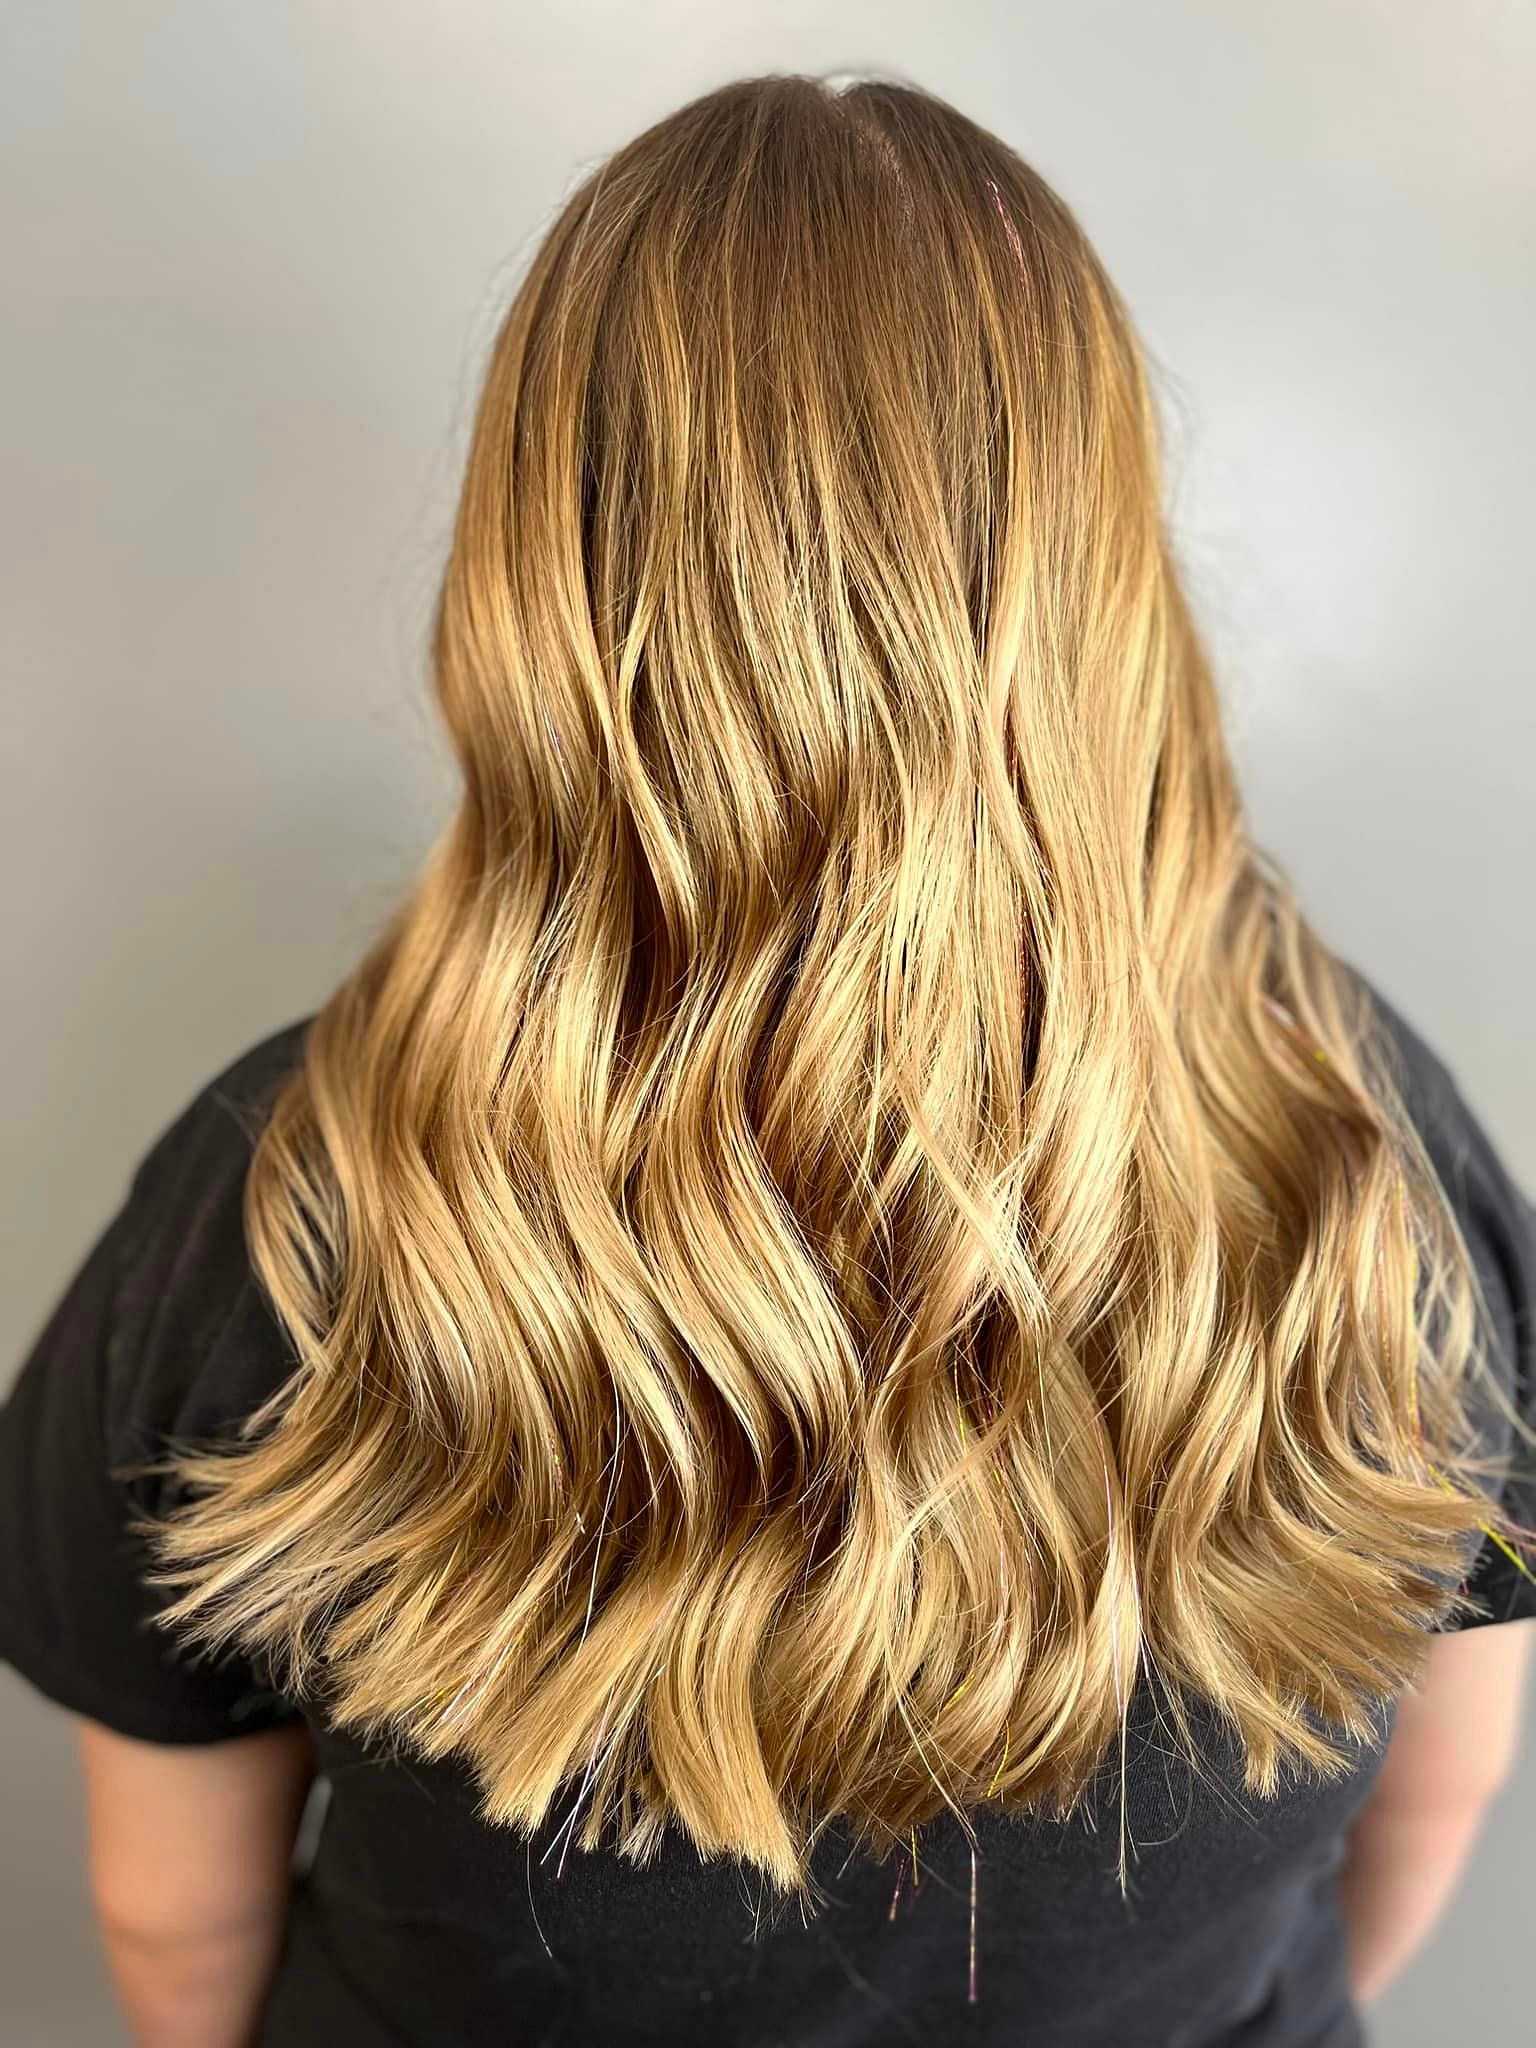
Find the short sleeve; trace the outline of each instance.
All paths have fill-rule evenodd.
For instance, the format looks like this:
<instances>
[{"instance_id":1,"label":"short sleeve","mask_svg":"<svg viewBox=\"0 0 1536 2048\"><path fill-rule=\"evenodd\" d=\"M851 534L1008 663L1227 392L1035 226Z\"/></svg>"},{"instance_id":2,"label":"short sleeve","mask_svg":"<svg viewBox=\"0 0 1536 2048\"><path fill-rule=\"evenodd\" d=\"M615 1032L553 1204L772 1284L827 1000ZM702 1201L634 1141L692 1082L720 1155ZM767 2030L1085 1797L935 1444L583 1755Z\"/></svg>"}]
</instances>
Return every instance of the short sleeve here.
<instances>
[{"instance_id":1,"label":"short sleeve","mask_svg":"<svg viewBox=\"0 0 1536 2048\"><path fill-rule=\"evenodd\" d=\"M1454 1074L1407 1021L1373 990L1399 1054L1405 1100L1472 1256L1490 1314L1489 1361L1494 1378L1525 1426L1536 1433L1536 1208L1464 1095ZM1461 1589L1477 1606L1456 1611L1443 1625L1444 1633L1536 1616L1536 1442L1526 1439L1474 1380L1470 1390L1478 1448L1501 1466L1503 1478L1481 1481L1512 1527L1484 1534Z\"/></svg>"},{"instance_id":2,"label":"short sleeve","mask_svg":"<svg viewBox=\"0 0 1536 2048\"><path fill-rule=\"evenodd\" d=\"M57 1300L0 1410L0 1655L51 1701L126 1735L168 1744L214 1742L298 1719L300 1711L236 1652L213 1656L184 1647L153 1618L170 1595L144 1581L153 1561L131 1522L155 1502L154 1483L123 1476L121 1467L162 1453L165 1434L229 1421L269 1389L284 1357L280 1336L251 1284L238 1199L251 1144L250 1107L240 1088L209 1084L141 1161L126 1196ZM219 1080L250 1081L252 1055Z\"/></svg>"}]
</instances>

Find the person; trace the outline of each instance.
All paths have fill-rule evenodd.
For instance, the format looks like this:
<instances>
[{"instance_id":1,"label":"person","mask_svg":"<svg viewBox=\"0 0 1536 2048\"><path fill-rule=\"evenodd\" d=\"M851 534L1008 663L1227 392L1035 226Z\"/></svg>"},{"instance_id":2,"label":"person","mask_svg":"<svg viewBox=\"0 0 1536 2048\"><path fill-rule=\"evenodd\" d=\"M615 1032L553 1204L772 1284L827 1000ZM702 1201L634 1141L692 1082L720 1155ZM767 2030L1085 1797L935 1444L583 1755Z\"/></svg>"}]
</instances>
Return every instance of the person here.
<instances>
[{"instance_id":1,"label":"person","mask_svg":"<svg viewBox=\"0 0 1536 2048\"><path fill-rule=\"evenodd\" d=\"M1004 2043L1046 2048L1343 2048L1435 1917L1514 1758L1527 1628L1530 1617L1536 1216L1441 1057L1363 972L1330 950L1247 827L1161 508L1157 417L1135 328L1071 211L1003 142L913 86L769 76L707 94L620 149L563 205L509 311L489 361L432 634L432 678L463 776L462 802L368 953L322 1006L247 1047L162 1129L28 1356L0 1424L0 1623L17 1671L80 1719L94 1898L135 2038L146 2044Z\"/></svg>"}]
</instances>

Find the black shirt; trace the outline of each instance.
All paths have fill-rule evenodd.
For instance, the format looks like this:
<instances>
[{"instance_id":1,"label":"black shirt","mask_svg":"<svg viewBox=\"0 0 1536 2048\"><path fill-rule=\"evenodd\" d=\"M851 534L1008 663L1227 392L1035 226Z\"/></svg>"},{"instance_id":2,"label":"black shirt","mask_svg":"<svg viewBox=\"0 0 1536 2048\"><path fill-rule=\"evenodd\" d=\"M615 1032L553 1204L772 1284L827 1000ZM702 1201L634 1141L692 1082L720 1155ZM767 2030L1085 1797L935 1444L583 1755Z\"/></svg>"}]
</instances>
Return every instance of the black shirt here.
<instances>
[{"instance_id":1,"label":"black shirt","mask_svg":"<svg viewBox=\"0 0 1536 2048\"><path fill-rule=\"evenodd\" d=\"M918 1832L916 1871L859 1857L838 1829L823 1837L812 1861L821 1907L775 1906L754 1874L726 1860L705 1861L674 1831L647 1868L564 1842L565 1800L531 1843L478 1819L473 1784L456 1765L387 1756L313 1724L328 1803L311 1863L294 1878L286 1944L259 2038L271 2048L646 2043L835 2048L864 2044L1027 2044L1036 2048L1351 2048L1365 2037L1348 1995L1336 1883L1346 1832L1380 1765L1392 1710L1348 1777L1261 1803L1244 1794L1239 1760L1211 1716L1196 1713L1203 1769L1182 1762L1144 1681L1131 1701L1123 1819L1117 1745L1085 1814L1069 1822L978 1814L976 1858L949 1816ZM132 1736L168 1743L218 1742L302 1716L237 1657L193 1658L147 1621L154 1607L125 1518L156 1505L153 1482L120 1480L115 1470L179 1440L228 1432L274 1388L293 1357L248 1264L239 1205L253 1135L302 1042L305 1018L257 1044L199 1091L138 1164L127 1195L43 1328L0 1419L0 1650L29 1681L62 1705ZM1384 1000L1415 1116L1477 1261L1521 1411L1536 1422L1536 1211L1515 1184L1440 1060ZM1459 1625L1536 1615L1536 1582L1485 1541L1469 1583L1487 1608ZM1531 1480L1518 1475L1504 1493L1525 1526L1536 1521ZM1116 1878L1122 1824L1129 1838L1129 1899ZM1490 1446L1509 1448L1508 1424L1492 1417Z\"/></svg>"}]
</instances>

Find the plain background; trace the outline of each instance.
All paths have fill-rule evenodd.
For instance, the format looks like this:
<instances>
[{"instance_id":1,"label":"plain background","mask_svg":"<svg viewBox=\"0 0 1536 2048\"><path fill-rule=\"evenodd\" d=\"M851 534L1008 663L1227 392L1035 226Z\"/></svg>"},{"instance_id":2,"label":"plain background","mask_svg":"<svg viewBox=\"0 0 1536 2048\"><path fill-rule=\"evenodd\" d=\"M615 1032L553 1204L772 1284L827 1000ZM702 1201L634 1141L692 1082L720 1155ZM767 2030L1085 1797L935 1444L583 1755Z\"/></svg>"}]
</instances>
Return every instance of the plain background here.
<instances>
[{"instance_id":1,"label":"plain background","mask_svg":"<svg viewBox=\"0 0 1536 2048\"><path fill-rule=\"evenodd\" d=\"M731 77L765 70L884 71L934 89L1010 141L1062 190L1122 284L1155 361L1171 429L1170 501L1178 546L1219 663L1257 835L1289 869L1328 938L1374 977L1445 1055L1519 1178L1536 1187L1533 690L1532 463L1536 346L1536 12L1512 0L1096 4L570 0L566 3L10 0L0 32L0 242L4 247L2 662L11 746L3 885L8 908L6 1337L17 1362L150 1140L199 1085L255 1039L315 1007L393 901L453 796L427 706L422 645L484 351L533 243L575 178L648 121ZM0 2034L17 2048L90 2048L119 2040L83 1907L68 1722L0 1672L5 1847L0 1850ZM1533 1760L1493 1823L1444 1929L1373 2021L1380 2048L1527 2037Z\"/></svg>"}]
</instances>

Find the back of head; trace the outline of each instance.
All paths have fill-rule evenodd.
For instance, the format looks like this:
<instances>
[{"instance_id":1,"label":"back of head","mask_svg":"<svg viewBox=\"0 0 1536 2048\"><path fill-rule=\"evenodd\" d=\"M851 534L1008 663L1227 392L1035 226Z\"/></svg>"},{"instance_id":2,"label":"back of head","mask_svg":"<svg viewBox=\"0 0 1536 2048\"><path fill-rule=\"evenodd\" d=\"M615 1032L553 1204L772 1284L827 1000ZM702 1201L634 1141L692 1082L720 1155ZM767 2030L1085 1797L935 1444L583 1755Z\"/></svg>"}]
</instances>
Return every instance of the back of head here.
<instances>
[{"instance_id":1,"label":"back of head","mask_svg":"<svg viewBox=\"0 0 1536 2048\"><path fill-rule=\"evenodd\" d=\"M464 799L407 902L316 1019L251 1165L246 1216L255 1265L300 1359L248 1442L180 1459L192 1496L161 1534L188 1633L265 1651L341 1725L471 1761L493 1819L534 1823L579 1775L587 1841L645 1855L668 1820L793 1884L818 1825L840 1814L881 1844L948 1804L1069 1805L1088 1785L1143 1670L1213 1701L1242 1739L1253 1786L1273 1790L1283 1760L1339 1767L1320 1720L1359 1735L1373 1700L1411 1677L1480 1511L1459 1472L1459 1377L1475 1351L1470 1275L1373 1037L1368 1002L1246 836L1209 675L1175 576L1161 514L1155 417L1131 323L1067 207L1001 142L915 89L773 77L711 93L618 151L563 207L507 317L488 369L433 636L436 687L464 774Z\"/></svg>"}]
</instances>

